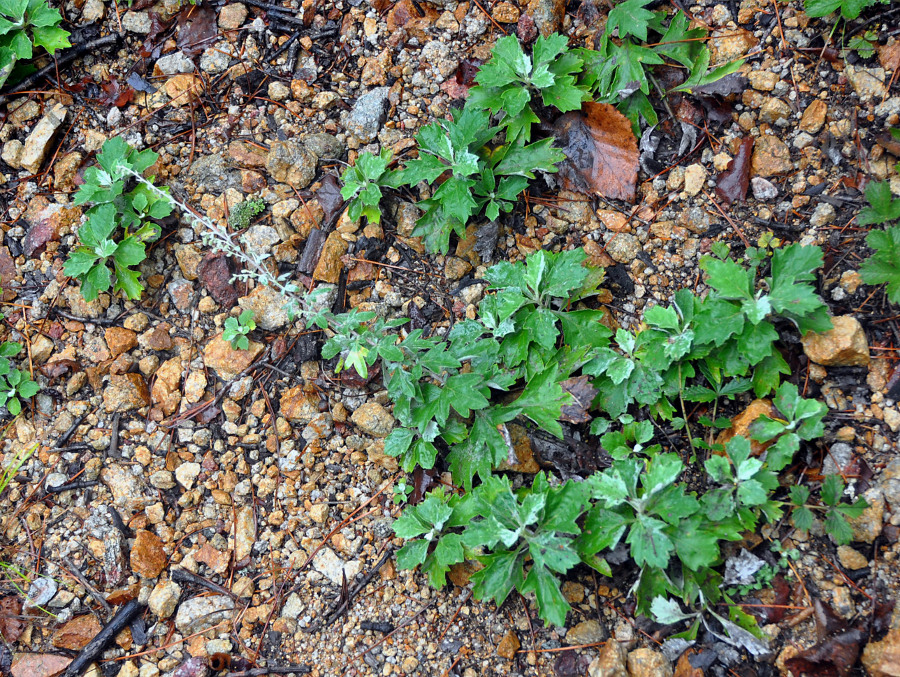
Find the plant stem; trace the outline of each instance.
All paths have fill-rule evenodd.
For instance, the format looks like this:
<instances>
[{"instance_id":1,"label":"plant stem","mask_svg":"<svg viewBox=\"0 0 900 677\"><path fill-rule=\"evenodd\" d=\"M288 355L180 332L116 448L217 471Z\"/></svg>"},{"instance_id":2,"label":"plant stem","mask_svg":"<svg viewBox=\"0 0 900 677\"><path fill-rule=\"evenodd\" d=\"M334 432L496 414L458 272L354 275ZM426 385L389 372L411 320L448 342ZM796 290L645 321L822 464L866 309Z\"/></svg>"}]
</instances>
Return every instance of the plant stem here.
<instances>
[{"instance_id":1,"label":"plant stem","mask_svg":"<svg viewBox=\"0 0 900 677\"><path fill-rule=\"evenodd\" d=\"M696 458L696 449L694 444L683 397L683 388L682 367L680 361L678 367L679 391L679 400L681 411L684 421L689 443L692 451L692 455Z\"/></svg>"}]
</instances>

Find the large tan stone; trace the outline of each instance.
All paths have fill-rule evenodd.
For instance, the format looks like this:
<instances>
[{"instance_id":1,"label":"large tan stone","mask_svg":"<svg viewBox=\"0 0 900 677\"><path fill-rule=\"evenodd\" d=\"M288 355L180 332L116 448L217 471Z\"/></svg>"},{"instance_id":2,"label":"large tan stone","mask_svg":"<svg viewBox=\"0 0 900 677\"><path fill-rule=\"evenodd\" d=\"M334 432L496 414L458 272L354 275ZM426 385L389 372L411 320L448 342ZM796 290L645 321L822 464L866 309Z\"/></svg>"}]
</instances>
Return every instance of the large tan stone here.
<instances>
[{"instance_id":1,"label":"large tan stone","mask_svg":"<svg viewBox=\"0 0 900 677\"><path fill-rule=\"evenodd\" d=\"M824 366L864 366L869 364L870 360L869 349L865 333L858 320L850 316L840 316L832 318L833 328L827 332L819 333L808 332L802 339L804 352L811 361Z\"/></svg>"}]
</instances>

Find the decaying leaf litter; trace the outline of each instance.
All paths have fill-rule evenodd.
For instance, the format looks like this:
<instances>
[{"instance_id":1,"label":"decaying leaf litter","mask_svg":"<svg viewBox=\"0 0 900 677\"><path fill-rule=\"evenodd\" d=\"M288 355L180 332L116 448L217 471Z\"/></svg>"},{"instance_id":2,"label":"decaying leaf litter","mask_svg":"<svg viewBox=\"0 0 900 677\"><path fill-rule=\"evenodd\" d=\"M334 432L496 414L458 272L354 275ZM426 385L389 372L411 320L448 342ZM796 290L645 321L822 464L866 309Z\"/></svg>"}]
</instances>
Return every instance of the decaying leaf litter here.
<instances>
[{"instance_id":1,"label":"decaying leaf litter","mask_svg":"<svg viewBox=\"0 0 900 677\"><path fill-rule=\"evenodd\" d=\"M445 257L427 255L413 231L415 194L399 192L381 225L343 220L333 178L362 148L414 155L413 133L464 97L498 36L516 33L527 42L558 29L579 45L598 41L608 9L595 5L411 3L277 7L264 3L188 6L136 3L128 10L90 0L64 9L77 47L120 33L112 50L76 59L23 93L6 97L3 131L5 235L0 254L6 331L23 342L42 391L6 433L4 453L40 445L4 493L4 562L8 562L0 669L28 675L58 674L132 598L150 607L99 656L101 675L205 674L214 668L246 675L262 664L316 674L637 674L769 672L848 674L862 666L873 674L894 674L898 618L886 602L896 595L897 471L892 440L900 425L893 358L897 338L896 313L882 291L859 283L866 231L854 222L865 180L898 179L885 128L897 125L896 37L878 5L856 22L878 30L873 56L837 52L827 42L834 21L811 20L797 4L690 7L692 18L712 30L712 64L749 56L736 76L655 102L659 123L634 140L616 115L589 106L551 121L569 145L567 169L541 178L498 223L468 230ZM863 325L866 352L810 361L796 342L785 351L803 393L828 403L827 436L796 460L814 479L840 470L872 506L853 525L852 545L835 548L822 533L801 534L785 524L736 544L762 555L773 577L743 598L771 639L771 653L749 661L712 626L681 659L658 646L674 629L635 615L625 582L576 569L562 589L572 608L564 628L544 627L531 600L514 595L499 609L472 601L465 566L453 572L449 589L435 593L418 574L397 570L391 558L391 482L402 475L378 443L393 423L376 371L362 377L319 360L320 335L293 331L277 297L232 278L237 262L210 252L186 221L170 218L142 270L149 289L138 303L107 295L86 303L61 270L83 213L70 197L107 136L160 152L157 175L180 200L218 221L237 203L260 196L270 208L247 232L305 285L336 283L343 307L400 308L422 329L466 316L480 299L485 260L518 260L538 249L583 248L607 273L605 306L622 327L636 326L649 300L668 304L675 290L703 283L697 260L716 242L760 246L799 241L823 245L826 257L818 285L834 316L853 315ZM573 476L609 462L595 438L554 440L533 435L516 471L535 472L541 465ZM218 338L231 309L252 309L260 319L246 358ZM442 477L418 471L410 479L419 495ZM677 86L672 67L654 72L664 89ZM774 539L798 558L777 558L765 544ZM750 401L737 399L720 414L738 416ZM581 402L585 384L573 381L567 389ZM25 149L38 164L21 165Z\"/></svg>"}]
</instances>

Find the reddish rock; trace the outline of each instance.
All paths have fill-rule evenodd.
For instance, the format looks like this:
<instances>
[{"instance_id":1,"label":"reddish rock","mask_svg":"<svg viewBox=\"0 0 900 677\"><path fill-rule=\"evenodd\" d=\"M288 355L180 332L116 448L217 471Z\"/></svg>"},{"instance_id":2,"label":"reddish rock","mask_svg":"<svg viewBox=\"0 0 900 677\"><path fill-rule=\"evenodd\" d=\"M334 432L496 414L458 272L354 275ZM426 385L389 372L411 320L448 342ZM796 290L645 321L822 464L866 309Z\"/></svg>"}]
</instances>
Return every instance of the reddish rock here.
<instances>
[{"instance_id":1,"label":"reddish rock","mask_svg":"<svg viewBox=\"0 0 900 677\"><path fill-rule=\"evenodd\" d=\"M162 541L157 535L148 531L142 530L137 532L130 556L131 567L134 572L146 578L156 578L166 566L168 558L164 550Z\"/></svg>"},{"instance_id":2,"label":"reddish rock","mask_svg":"<svg viewBox=\"0 0 900 677\"><path fill-rule=\"evenodd\" d=\"M214 369L221 378L229 380L235 377L249 366L264 349L263 345L250 340L248 350L234 350L229 342L222 339L221 334L209 341L204 349L203 357L205 365L209 368Z\"/></svg>"},{"instance_id":3,"label":"reddish rock","mask_svg":"<svg viewBox=\"0 0 900 677\"><path fill-rule=\"evenodd\" d=\"M90 642L101 630L101 624L94 614L85 614L72 619L55 632L50 642L56 647L76 651L80 650Z\"/></svg>"},{"instance_id":4,"label":"reddish rock","mask_svg":"<svg viewBox=\"0 0 900 677\"><path fill-rule=\"evenodd\" d=\"M231 158L238 164L246 167L255 168L265 167L267 158L267 152L263 149L259 148L244 141L234 141L229 144L228 151Z\"/></svg>"},{"instance_id":5,"label":"reddish rock","mask_svg":"<svg viewBox=\"0 0 900 677\"><path fill-rule=\"evenodd\" d=\"M131 350L137 346L137 335L134 331L120 327L111 327L105 330L105 339L110 352L113 358L115 358L122 354Z\"/></svg>"},{"instance_id":6,"label":"reddish rock","mask_svg":"<svg viewBox=\"0 0 900 677\"><path fill-rule=\"evenodd\" d=\"M143 407L150 403L150 394L143 377L137 373L128 373L126 374L114 374L110 376L110 383L103 393L104 405L108 413L129 411Z\"/></svg>"},{"instance_id":7,"label":"reddish rock","mask_svg":"<svg viewBox=\"0 0 900 677\"><path fill-rule=\"evenodd\" d=\"M313 274L313 279L333 284L337 284L343 265L341 258L347 251L349 243L341 237L340 233L334 231L328 235L317 264Z\"/></svg>"},{"instance_id":8,"label":"reddish rock","mask_svg":"<svg viewBox=\"0 0 900 677\"><path fill-rule=\"evenodd\" d=\"M281 415L290 421L296 421L307 424L319 413L320 397L316 391L299 386L294 386L283 393L279 404Z\"/></svg>"},{"instance_id":9,"label":"reddish rock","mask_svg":"<svg viewBox=\"0 0 900 677\"><path fill-rule=\"evenodd\" d=\"M61 674L73 659L60 655L50 654L22 653L15 654L11 668L11 677L55 677Z\"/></svg>"},{"instance_id":10,"label":"reddish rock","mask_svg":"<svg viewBox=\"0 0 900 677\"><path fill-rule=\"evenodd\" d=\"M164 323L157 326L153 329L143 333L139 339L141 346L148 350L161 351L171 350L173 344L170 332L170 328L168 324Z\"/></svg>"}]
</instances>

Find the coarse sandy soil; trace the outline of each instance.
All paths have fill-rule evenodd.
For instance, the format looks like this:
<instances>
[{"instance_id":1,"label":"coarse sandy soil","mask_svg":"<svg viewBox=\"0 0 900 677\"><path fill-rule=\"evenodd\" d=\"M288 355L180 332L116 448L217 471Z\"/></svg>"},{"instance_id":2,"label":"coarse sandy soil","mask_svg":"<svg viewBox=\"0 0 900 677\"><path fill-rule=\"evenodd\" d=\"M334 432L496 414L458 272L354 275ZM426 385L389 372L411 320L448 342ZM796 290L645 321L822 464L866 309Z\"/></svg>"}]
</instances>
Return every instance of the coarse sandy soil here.
<instances>
[{"instance_id":1,"label":"coarse sandy soil","mask_svg":"<svg viewBox=\"0 0 900 677\"><path fill-rule=\"evenodd\" d=\"M900 18L895 4L878 4L847 24L807 17L800 3L752 0L684 6L693 20L709 29L713 64L746 56L744 88L718 98L713 110L685 98L676 113L657 99L659 149L641 168L636 204L562 191L539 179L502 221L492 261L520 260L535 250L580 247L607 269L605 305L619 325L635 326L648 302L667 303L682 286L703 290L698 258L717 240L740 250L761 240L820 244L826 256L818 287L833 316L850 315L860 322L870 358L861 366L819 366L806 358L797 336L783 338L796 384L829 406L825 436L799 460L814 476L841 471L870 502L848 547L837 548L821 529L800 533L784 522L740 543L775 565L768 543L779 539L800 557L742 600L757 607L772 648L770 660L754 660L712 635L701 636L695 666L659 651L667 629L634 613L628 574L615 581L576 567L562 589L573 608L563 629L544 626L532 600L515 594L500 608L473 600L465 566L454 571L447 588L435 592L418 572L399 571L394 561L392 484L404 474L383 451L383 436L394 422L381 380L342 379L320 355L321 337L289 322L279 299L266 288L230 280L231 264L213 256L198 227L177 214L167 219L141 270L147 289L137 303L109 293L88 304L62 270L83 213L71 198L105 139L118 135L161 156L153 172L182 202L218 222L240 201L259 197L267 204L247 234L303 284L337 284L341 305L416 314L427 327L475 311L485 267L470 238L452 241L450 256L431 256L410 233L416 214L408 193L391 195L380 227L327 212L317 195L362 149L414 153L413 134L464 97L474 65L488 58L496 38L532 27L566 34L573 46L591 45L602 32L609 9L603 2L451 0L304 0L275 5L212 2L72 0L60 7L73 45L90 47L0 103L0 273L4 316L0 338L25 345L23 364L43 388L17 418L2 414L4 462L37 445L0 497L0 560L9 565L0 584L0 675L56 676L130 599L145 604L137 621L118 634L86 674L125 677L270 674L355 675L625 675L655 677L786 673L785 660L836 635L845 661L822 658L809 673L900 675L900 615L883 604L897 597L900 488L897 358L900 313L880 288L862 285L856 270L869 252L857 221L865 181L888 179L899 196L898 145L883 134L900 120ZM726 207L714 184L747 138L754 139L748 198ZM244 308L257 315L249 351L233 351L221 337L224 321ZM875 32L872 55L841 50L839 40L864 30ZM733 417L749 404L747 396L722 413Z\"/></svg>"}]
</instances>

